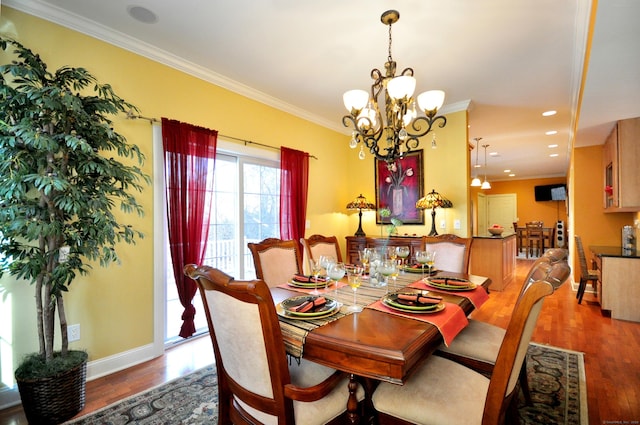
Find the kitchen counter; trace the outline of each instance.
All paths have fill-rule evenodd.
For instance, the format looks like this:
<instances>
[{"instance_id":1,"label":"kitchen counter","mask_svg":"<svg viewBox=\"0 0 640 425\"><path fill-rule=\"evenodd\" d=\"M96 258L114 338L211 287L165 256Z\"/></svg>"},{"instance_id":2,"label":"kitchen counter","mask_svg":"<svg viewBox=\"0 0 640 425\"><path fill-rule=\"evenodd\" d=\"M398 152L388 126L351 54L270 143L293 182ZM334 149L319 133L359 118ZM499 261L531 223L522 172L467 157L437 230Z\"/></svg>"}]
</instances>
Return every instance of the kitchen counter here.
<instances>
[{"instance_id":1,"label":"kitchen counter","mask_svg":"<svg viewBox=\"0 0 640 425\"><path fill-rule=\"evenodd\" d=\"M625 250L620 246L590 246L590 249L593 254L600 257L615 257L636 258L640 258L640 251L637 250L633 251L629 250Z\"/></svg>"},{"instance_id":2,"label":"kitchen counter","mask_svg":"<svg viewBox=\"0 0 640 425\"><path fill-rule=\"evenodd\" d=\"M504 239L509 237L513 235L515 235L515 233L511 232L504 232L500 235L494 236L487 232L483 233L473 237L476 238L480 238L499 239Z\"/></svg>"},{"instance_id":3,"label":"kitchen counter","mask_svg":"<svg viewBox=\"0 0 640 425\"><path fill-rule=\"evenodd\" d=\"M640 251L623 251L622 246L590 246L594 261L599 277L597 284L598 299L602 310L610 311L612 319L616 319L640 322L640 286L637 281L640 274L640 260Z\"/></svg>"}]
</instances>

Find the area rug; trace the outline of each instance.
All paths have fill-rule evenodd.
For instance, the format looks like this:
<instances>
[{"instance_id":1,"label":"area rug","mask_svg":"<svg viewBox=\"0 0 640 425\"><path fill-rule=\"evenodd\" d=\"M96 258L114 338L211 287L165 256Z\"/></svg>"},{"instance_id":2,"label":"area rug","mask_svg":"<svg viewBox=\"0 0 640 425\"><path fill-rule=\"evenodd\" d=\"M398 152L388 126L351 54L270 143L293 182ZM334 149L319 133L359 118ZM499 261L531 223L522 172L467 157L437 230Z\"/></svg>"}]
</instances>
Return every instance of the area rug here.
<instances>
[{"instance_id":1,"label":"area rug","mask_svg":"<svg viewBox=\"0 0 640 425\"><path fill-rule=\"evenodd\" d=\"M215 366L210 366L114 404L92 413L65 423L74 425L87 424L116 425L133 424L148 425L155 424L211 424L217 422L217 406L218 402ZM583 425L588 423L583 354L543 345L531 344L528 351L527 369L533 404L526 407L521 399L519 410L522 424L538 425L543 424Z\"/></svg>"}]
</instances>

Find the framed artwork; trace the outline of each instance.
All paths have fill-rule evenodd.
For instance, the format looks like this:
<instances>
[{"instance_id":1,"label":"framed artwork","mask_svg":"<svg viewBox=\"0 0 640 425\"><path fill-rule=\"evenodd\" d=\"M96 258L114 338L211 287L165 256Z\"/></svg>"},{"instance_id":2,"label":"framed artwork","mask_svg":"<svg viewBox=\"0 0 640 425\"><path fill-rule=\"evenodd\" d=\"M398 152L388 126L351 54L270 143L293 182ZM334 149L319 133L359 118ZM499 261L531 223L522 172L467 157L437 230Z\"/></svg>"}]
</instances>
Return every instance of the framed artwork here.
<instances>
[{"instance_id":1,"label":"framed artwork","mask_svg":"<svg viewBox=\"0 0 640 425\"><path fill-rule=\"evenodd\" d=\"M405 224L424 224L424 214L423 210L415 208L416 201L424 196L423 183L424 179L423 160L423 151L419 150L406 155L401 159L397 160L394 164L388 165L385 161L375 160L376 208L376 223L381 224L390 223L391 218L397 218ZM390 216L382 217L379 213L383 207L390 211Z\"/></svg>"}]
</instances>

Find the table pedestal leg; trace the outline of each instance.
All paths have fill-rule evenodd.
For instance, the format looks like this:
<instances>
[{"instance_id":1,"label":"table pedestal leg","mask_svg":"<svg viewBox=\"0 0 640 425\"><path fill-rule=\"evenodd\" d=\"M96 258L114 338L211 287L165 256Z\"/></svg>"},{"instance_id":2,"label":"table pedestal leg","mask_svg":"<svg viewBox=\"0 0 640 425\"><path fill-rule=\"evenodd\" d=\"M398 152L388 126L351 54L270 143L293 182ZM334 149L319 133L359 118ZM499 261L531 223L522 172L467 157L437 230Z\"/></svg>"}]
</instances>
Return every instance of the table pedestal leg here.
<instances>
[{"instance_id":1,"label":"table pedestal leg","mask_svg":"<svg viewBox=\"0 0 640 425\"><path fill-rule=\"evenodd\" d=\"M347 405L347 417L350 424L360 424L360 416L358 412L358 402L356 394L359 385L354 374L350 374L349 382L348 387L349 393L349 397Z\"/></svg>"}]
</instances>

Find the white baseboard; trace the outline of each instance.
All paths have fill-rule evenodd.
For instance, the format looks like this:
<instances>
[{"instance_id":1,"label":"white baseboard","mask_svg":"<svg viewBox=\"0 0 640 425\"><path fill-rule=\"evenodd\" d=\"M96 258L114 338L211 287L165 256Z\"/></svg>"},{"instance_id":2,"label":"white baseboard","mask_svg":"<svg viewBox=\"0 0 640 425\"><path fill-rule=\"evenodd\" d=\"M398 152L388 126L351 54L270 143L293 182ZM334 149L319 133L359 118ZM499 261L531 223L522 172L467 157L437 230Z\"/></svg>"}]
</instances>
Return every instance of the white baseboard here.
<instances>
[{"instance_id":1,"label":"white baseboard","mask_svg":"<svg viewBox=\"0 0 640 425\"><path fill-rule=\"evenodd\" d=\"M87 362L87 382L119 371L144 362L160 356L164 353L164 348L163 344L150 344L93 361ZM20 404L21 400L17 387L0 392L0 410Z\"/></svg>"}]
</instances>

